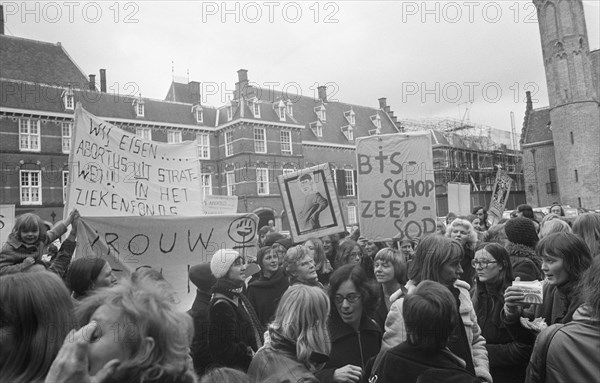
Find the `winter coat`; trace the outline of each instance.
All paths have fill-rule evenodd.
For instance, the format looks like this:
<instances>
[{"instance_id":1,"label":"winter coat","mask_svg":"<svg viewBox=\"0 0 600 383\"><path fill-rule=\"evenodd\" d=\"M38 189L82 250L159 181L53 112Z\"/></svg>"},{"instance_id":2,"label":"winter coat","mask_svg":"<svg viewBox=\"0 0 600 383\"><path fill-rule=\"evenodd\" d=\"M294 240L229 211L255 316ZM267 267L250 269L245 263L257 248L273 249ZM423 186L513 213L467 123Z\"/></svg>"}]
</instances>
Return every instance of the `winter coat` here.
<instances>
[{"instance_id":1,"label":"winter coat","mask_svg":"<svg viewBox=\"0 0 600 383\"><path fill-rule=\"evenodd\" d=\"M584 305L576 310L573 316L573 320L566 325L556 324L544 330L538 335L528 368L526 382L531 383L593 382L598 380L600 372L600 318L590 316ZM561 326L557 331L553 331L557 326Z\"/></svg>"},{"instance_id":2,"label":"winter coat","mask_svg":"<svg viewBox=\"0 0 600 383\"><path fill-rule=\"evenodd\" d=\"M195 371L200 376L212 365L213 361L209 347L209 310L211 298L211 294L197 289L197 294L192 309L188 312L192 316L194 327L194 337L191 346L191 354L193 361Z\"/></svg>"},{"instance_id":3,"label":"winter coat","mask_svg":"<svg viewBox=\"0 0 600 383\"><path fill-rule=\"evenodd\" d=\"M489 364L487 351L485 346L486 342L482 335L472 303L469 293L470 286L465 281L457 280L453 286L459 290L459 299L460 303L459 310L460 316L464 325L467 338L471 351L476 376L483 379L488 382L493 381L489 372ZM390 297L393 302L387 317L385 325L385 332L383 337L382 350L387 350L405 341L407 337L405 325L402 312L403 312L404 292L401 289ZM409 294L417 287L412 280L407 283L406 288Z\"/></svg>"},{"instance_id":4,"label":"winter coat","mask_svg":"<svg viewBox=\"0 0 600 383\"><path fill-rule=\"evenodd\" d=\"M221 293L214 293L209 308L209 349L214 361L222 366L240 369L246 371L252 359L252 355L258 348L255 332L259 330L254 328L252 321L244 309L238 297L231 297Z\"/></svg>"},{"instance_id":5,"label":"winter coat","mask_svg":"<svg viewBox=\"0 0 600 383\"><path fill-rule=\"evenodd\" d=\"M11 232L8 237L7 242L3 244L0 253L0 275L2 275L20 272L27 268L30 265L23 263L26 258L31 257L38 263L42 262L41 258L43 254L45 246L66 233L67 228L62 221L46 232L46 238L37 242L32 246L26 244L19 240L15 233Z\"/></svg>"},{"instance_id":6,"label":"winter coat","mask_svg":"<svg viewBox=\"0 0 600 383\"><path fill-rule=\"evenodd\" d=\"M578 281L571 281L561 286L557 286L546 283L543 287L543 303L540 305L535 305L535 313L534 318L544 317L547 325L552 325L556 323L567 323L571 321L573 315L582 302L578 297L576 292Z\"/></svg>"},{"instance_id":7,"label":"winter coat","mask_svg":"<svg viewBox=\"0 0 600 383\"><path fill-rule=\"evenodd\" d=\"M274 340L275 337L271 337L260 350L259 349L252 360L248 369L248 375L252 382L271 383L319 383L319 381L311 371L302 363L296 359L296 345L290 341Z\"/></svg>"},{"instance_id":8,"label":"winter coat","mask_svg":"<svg viewBox=\"0 0 600 383\"><path fill-rule=\"evenodd\" d=\"M510 242L506 245L506 249L510 257L514 278L519 277L523 281L527 281L542 280L543 278L541 268L542 261L535 253L534 249L520 244L515 244Z\"/></svg>"},{"instance_id":9,"label":"winter coat","mask_svg":"<svg viewBox=\"0 0 600 383\"><path fill-rule=\"evenodd\" d=\"M373 318L382 330L382 332L385 328L385 321L387 317L389 311L387 308L385 301L385 295L382 287L380 286L378 290L380 295L380 299L373 315Z\"/></svg>"},{"instance_id":10,"label":"winter coat","mask_svg":"<svg viewBox=\"0 0 600 383\"><path fill-rule=\"evenodd\" d=\"M429 382L462 383L476 383L480 381L465 369L465 362L447 349L434 352L425 352L410 345L406 342L402 343L386 351L380 358L376 366L369 366L365 372L365 376L378 383L394 383L400 381L404 383ZM364 383L368 380L363 379Z\"/></svg>"},{"instance_id":11,"label":"winter coat","mask_svg":"<svg viewBox=\"0 0 600 383\"><path fill-rule=\"evenodd\" d=\"M273 317L280 299L283 294L287 289L289 285L288 279L284 274L281 267L269 279L260 272L254 275L248 284L247 296L257 314L260 321L265 329Z\"/></svg>"},{"instance_id":12,"label":"winter coat","mask_svg":"<svg viewBox=\"0 0 600 383\"><path fill-rule=\"evenodd\" d=\"M329 359L323 369L315 374L321 383L333 382L333 375L335 370L349 364L360 367L364 370L369 359L377 355L381 346L382 331L375 322L363 313L358 332L357 332L340 318L336 308L332 307L332 312L330 316L329 325L331 348Z\"/></svg>"},{"instance_id":13,"label":"winter coat","mask_svg":"<svg viewBox=\"0 0 600 383\"><path fill-rule=\"evenodd\" d=\"M473 298L478 321L482 334L486 341L490 370L494 383L504 383L523 382L525 378L525 373L532 350L531 333L521 326L520 322L509 324L503 323L503 308L504 302L503 295L498 291L493 297L487 290L483 289L475 292L477 296Z\"/></svg>"}]
</instances>

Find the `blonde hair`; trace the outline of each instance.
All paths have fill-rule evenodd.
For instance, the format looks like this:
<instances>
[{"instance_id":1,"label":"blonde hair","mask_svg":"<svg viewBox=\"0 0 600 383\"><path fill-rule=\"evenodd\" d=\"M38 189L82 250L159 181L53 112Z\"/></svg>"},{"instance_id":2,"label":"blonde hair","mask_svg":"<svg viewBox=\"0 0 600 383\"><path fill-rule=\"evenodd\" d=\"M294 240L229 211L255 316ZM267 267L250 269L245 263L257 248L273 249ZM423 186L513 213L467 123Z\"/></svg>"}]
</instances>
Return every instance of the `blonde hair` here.
<instances>
[{"instance_id":1,"label":"blonde hair","mask_svg":"<svg viewBox=\"0 0 600 383\"><path fill-rule=\"evenodd\" d=\"M446 231L446 237L451 238L452 229L458 226L461 226L467 229L468 232L464 244L473 250L478 240L478 236L472 224L468 220L460 218L456 218L447 226Z\"/></svg>"},{"instance_id":2,"label":"blonde hair","mask_svg":"<svg viewBox=\"0 0 600 383\"><path fill-rule=\"evenodd\" d=\"M544 237L550 234L560 232L566 232L571 233L571 228L566 222L561 219L552 219L544 222L540 225L540 230L538 236L540 240Z\"/></svg>"},{"instance_id":3,"label":"blonde hair","mask_svg":"<svg viewBox=\"0 0 600 383\"><path fill-rule=\"evenodd\" d=\"M269 326L269 330L273 331L296 344L296 359L312 371L316 370L318 366L313 365L309 358L314 351L328 356L331 350L330 338L327 323L330 307L329 300L324 290L318 287L298 284L289 287L283 295L275 313L275 318Z\"/></svg>"},{"instance_id":4,"label":"blonde hair","mask_svg":"<svg viewBox=\"0 0 600 383\"><path fill-rule=\"evenodd\" d=\"M187 370L186 361L193 332L193 325L191 317L184 312L177 311L174 305L170 291L166 283L143 279L134 284L124 281L119 285L106 289L99 289L95 294L84 299L76 309L76 313L81 325L87 324L95 311L100 307L105 305L121 313L121 321L127 323L129 331L124 331L125 337L122 341L132 353L130 359L122 361L118 369L130 374L138 375L141 381L158 379L164 375L171 375L190 374L195 380L195 375L192 371ZM154 346L150 351L143 346L147 336L154 339Z\"/></svg>"}]
</instances>

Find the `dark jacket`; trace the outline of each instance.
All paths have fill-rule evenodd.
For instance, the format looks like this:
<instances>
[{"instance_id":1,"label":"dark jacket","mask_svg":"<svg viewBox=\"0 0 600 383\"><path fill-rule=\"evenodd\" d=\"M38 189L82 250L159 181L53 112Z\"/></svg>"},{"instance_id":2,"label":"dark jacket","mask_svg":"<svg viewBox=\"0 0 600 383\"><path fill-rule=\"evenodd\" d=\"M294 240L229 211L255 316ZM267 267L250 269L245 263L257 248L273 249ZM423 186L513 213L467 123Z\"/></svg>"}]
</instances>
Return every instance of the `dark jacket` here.
<instances>
[{"instance_id":1,"label":"dark jacket","mask_svg":"<svg viewBox=\"0 0 600 383\"><path fill-rule=\"evenodd\" d=\"M506 249L510 257L514 278L519 277L523 281L543 280L541 268L541 261L532 248L519 244L515 244L510 242L506 245Z\"/></svg>"},{"instance_id":2,"label":"dark jacket","mask_svg":"<svg viewBox=\"0 0 600 383\"><path fill-rule=\"evenodd\" d=\"M37 242L34 246L30 246L20 241L14 233L10 233L8 237L7 242L3 244L0 253L0 275L20 272L27 268L28 264L22 262L27 258L32 257L38 263L42 263L41 259L45 246L61 236L68 230L62 221L46 232L46 239Z\"/></svg>"},{"instance_id":3,"label":"dark jacket","mask_svg":"<svg viewBox=\"0 0 600 383\"><path fill-rule=\"evenodd\" d=\"M538 335L527 373L526 383L592 382L597 380L600 373L600 355L598 351L600 347L600 319L590 316L584 305L578 309L573 316L573 320L565 325L557 324L546 329ZM561 327L557 331L553 331L557 326Z\"/></svg>"},{"instance_id":4,"label":"dark jacket","mask_svg":"<svg viewBox=\"0 0 600 383\"><path fill-rule=\"evenodd\" d=\"M193 361L195 372L200 376L210 367L213 362L209 347L209 311L211 296L211 294L197 289L197 294L191 310L188 312L192 317L194 325L194 337L191 346L191 356Z\"/></svg>"},{"instance_id":5,"label":"dark jacket","mask_svg":"<svg viewBox=\"0 0 600 383\"><path fill-rule=\"evenodd\" d=\"M248 284L247 295L261 323L265 329L272 318L275 312L280 299L289 286L288 278L284 274L281 267L269 279L260 272L254 275Z\"/></svg>"},{"instance_id":6,"label":"dark jacket","mask_svg":"<svg viewBox=\"0 0 600 383\"><path fill-rule=\"evenodd\" d=\"M64 278L69 266L77 244L76 241L71 240L67 238L66 240L62 242L61 246L55 258L50 262L45 265L49 271L56 273L59 277Z\"/></svg>"},{"instance_id":7,"label":"dark jacket","mask_svg":"<svg viewBox=\"0 0 600 383\"><path fill-rule=\"evenodd\" d=\"M338 313L336 307L331 307L332 311L329 322L329 326L331 345L331 351L329 356L329 360L321 371L315 373L321 383L329 382L333 382L333 375L335 370L349 364L360 367L364 370L369 359L377 355L381 346L382 332L377 323L363 313L358 333L352 327L342 321Z\"/></svg>"},{"instance_id":8,"label":"dark jacket","mask_svg":"<svg viewBox=\"0 0 600 383\"><path fill-rule=\"evenodd\" d=\"M502 293L498 291L494 294L490 294L484 287L482 290L477 290L473 300L482 335L486 340L490 370L494 383L504 383L523 382L525 378L525 373L532 350L531 333L521 326L520 322L509 324L504 323L502 315L504 301Z\"/></svg>"},{"instance_id":9,"label":"dark jacket","mask_svg":"<svg viewBox=\"0 0 600 383\"><path fill-rule=\"evenodd\" d=\"M475 281L476 272L474 268L471 263L474 257L475 252L473 250L468 244L463 246L464 251L464 255L460 262L463 272L460 278L462 281L467 282L470 286L474 286Z\"/></svg>"},{"instance_id":10,"label":"dark jacket","mask_svg":"<svg viewBox=\"0 0 600 383\"><path fill-rule=\"evenodd\" d=\"M582 302L577 295L577 281L570 281L564 285L558 286L547 284L543 285L543 301L542 305L536 305L534 318L543 317L548 325L552 325L556 323L567 323L571 321L574 313Z\"/></svg>"},{"instance_id":11,"label":"dark jacket","mask_svg":"<svg viewBox=\"0 0 600 383\"><path fill-rule=\"evenodd\" d=\"M252 353L258 349L255 333L258 329L255 329L249 316L243 308L239 298L227 296L221 293L214 293L209 308L209 318L210 322L209 333L209 349L214 361L222 366L234 368L246 371L252 359Z\"/></svg>"},{"instance_id":12,"label":"dark jacket","mask_svg":"<svg viewBox=\"0 0 600 383\"><path fill-rule=\"evenodd\" d=\"M464 362L446 349L433 352L425 352L414 347L404 342L386 351L377 364L373 366L368 366L363 377L363 382L368 382L369 377L378 383L399 382L407 383L426 382L465 383L475 383L480 381L464 368Z\"/></svg>"}]
</instances>

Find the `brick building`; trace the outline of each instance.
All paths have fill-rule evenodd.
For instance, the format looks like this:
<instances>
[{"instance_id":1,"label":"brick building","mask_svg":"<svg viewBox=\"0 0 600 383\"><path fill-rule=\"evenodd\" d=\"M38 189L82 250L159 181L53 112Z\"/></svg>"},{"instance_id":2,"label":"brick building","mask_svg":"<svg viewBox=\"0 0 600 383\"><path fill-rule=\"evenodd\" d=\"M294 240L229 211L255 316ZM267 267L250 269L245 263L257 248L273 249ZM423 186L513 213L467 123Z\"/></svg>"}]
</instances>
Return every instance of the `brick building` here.
<instances>
[{"instance_id":1,"label":"brick building","mask_svg":"<svg viewBox=\"0 0 600 383\"><path fill-rule=\"evenodd\" d=\"M278 228L288 229L276 177L285 172L328 162L334 170L342 209L347 224L357 223L355 137L398 132L395 118L383 98L379 100L379 107L368 107L327 100L325 87L319 87L318 98L296 95L292 97L249 86L246 70L239 70L235 94L231 101L221 107L208 107L200 103L200 84L194 81L184 84L173 81L164 100L106 93L106 71L101 69L99 87L94 75L86 76L60 45L14 37L0 34L0 66L2 70L0 81L0 139L1 187L0 204L15 204L16 215L35 210L44 220L55 221L61 219L68 173L68 154L70 150L75 105L79 101L86 110L121 128L152 140L172 143L198 139L198 156L202 164L201 180L204 193L239 196L238 212L256 212L261 220L259 226L274 218Z\"/></svg>"},{"instance_id":2,"label":"brick building","mask_svg":"<svg viewBox=\"0 0 600 383\"><path fill-rule=\"evenodd\" d=\"M522 148L527 199L534 206L544 206L556 201L574 207L600 209L600 105L598 97L600 93L599 75L600 69L600 50L590 51L582 1L533 0L537 10L550 106L533 110L530 94L528 96L521 143Z\"/></svg>"}]
</instances>

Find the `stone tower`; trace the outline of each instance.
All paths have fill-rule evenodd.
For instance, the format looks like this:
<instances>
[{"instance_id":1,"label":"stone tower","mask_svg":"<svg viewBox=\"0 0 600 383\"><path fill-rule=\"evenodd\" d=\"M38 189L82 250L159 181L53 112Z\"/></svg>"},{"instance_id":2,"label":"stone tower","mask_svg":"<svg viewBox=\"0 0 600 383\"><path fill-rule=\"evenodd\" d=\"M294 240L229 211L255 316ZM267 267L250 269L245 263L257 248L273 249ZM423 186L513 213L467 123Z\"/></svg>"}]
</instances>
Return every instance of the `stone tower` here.
<instances>
[{"instance_id":1,"label":"stone tower","mask_svg":"<svg viewBox=\"0 0 600 383\"><path fill-rule=\"evenodd\" d=\"M537 11L550 107L550 119L556 159L556 167L561 203L575 207L600 208L600 106L598 96L598 69L593 67L589 46L582 0L533 0Z\"/></svg>"}]
</instances>

